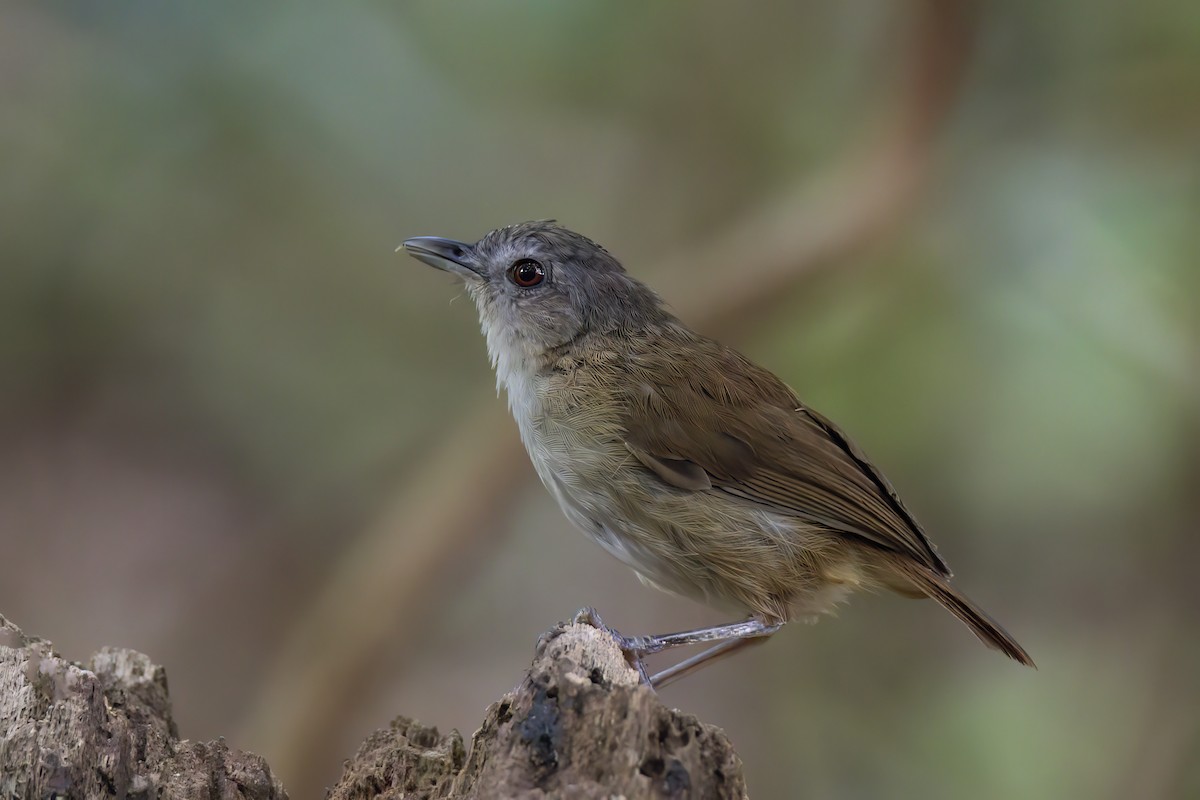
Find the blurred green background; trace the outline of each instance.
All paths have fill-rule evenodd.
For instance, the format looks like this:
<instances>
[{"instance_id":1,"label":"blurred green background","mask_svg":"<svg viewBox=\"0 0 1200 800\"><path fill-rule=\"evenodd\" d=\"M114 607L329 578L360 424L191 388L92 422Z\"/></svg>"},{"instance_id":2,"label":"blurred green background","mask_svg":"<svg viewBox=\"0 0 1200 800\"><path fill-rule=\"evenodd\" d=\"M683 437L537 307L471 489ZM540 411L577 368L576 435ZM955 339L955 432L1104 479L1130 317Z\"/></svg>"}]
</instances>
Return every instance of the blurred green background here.
<instances>
[{"instance_id":1,"label":"blurred green background","mask_svg":"<svg viewBox=\"0 0 1200 800\"><path fill-rule=\"evenodd\" d=\"M429 2L398 4L6 3L0 32L0 612L78 660L104 644L136 647L167 666L180 727L187 738L221 737L267 756L295 798L318 797L362 738L400 712L469 735L487 705L519 680L538 633L590 603L619 629L645 634L726 621L719 613L651 591L568 524L531 476L493 387L471 304L452 280L392 251L406 236L432 234L472 240L505 223L551 216L599 241L663 293L693 284L688 258L731 229L749 229L871 137L896 92L914 16L963 13L947 1L730 4ZM983 648L933 604L864 596L818 626L793 625L769 643L663 691L665 701L725 728L741 752L752 797L869 798L1200 797L1200 269L1200 4L1018 0L974 6L954 97L889 224L862 231L866 242L803 272L767 306L707 332L726 337L847 428L889 475L958 573L958 583L1026 644L1041 670L1023 670ZM370 603L322 619L312 607L374 532L398 548L427 539L447 547L416 598L387 581ZM283 700L286 712L331 692L339 713L290 727L270 694L328 648L364 664ZM435 528L422 504L471 502L493 477L502 498L468 534ZM697 263L727 281L757 280L747 263ZM506 467L455 484L489 453ZM413 490L436 463L440 495ZM407 622L390 623L391 603L403 604Z\"/></svg>"}]
</instances>

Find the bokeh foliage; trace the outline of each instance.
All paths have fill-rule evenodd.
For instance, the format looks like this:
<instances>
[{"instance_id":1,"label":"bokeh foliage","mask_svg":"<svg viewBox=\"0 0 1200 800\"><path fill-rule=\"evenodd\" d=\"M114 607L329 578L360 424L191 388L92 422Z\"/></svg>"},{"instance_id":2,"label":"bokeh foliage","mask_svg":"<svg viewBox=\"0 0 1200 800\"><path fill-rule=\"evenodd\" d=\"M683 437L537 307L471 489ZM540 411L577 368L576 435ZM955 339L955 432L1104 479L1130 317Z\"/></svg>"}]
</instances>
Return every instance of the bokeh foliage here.
<instances>
[{"instance_id":1,"label":"bokeh foliage","mask_svg":"<svg viewBox=\"0 0 1200 800\"><path fill-rule=\"evenodd\" d=\"M193 739L230 735L241 725L271 656L329 568L373 514L492 390L470 305L449 280L391 252L409 234L475 237L505 222L553 216L602 242L653 285L677 278L640 269L752 215L837 157L885 105L908 5L875 1L764 5L518 2L453 4L9 3L0 26L0 509L0 610L30 632L49 637L76 659L104 643L134 646L167 663L182 729ZM901 225L861 254L812 274L736 343L855 434L907 497L972 595L1013 630L1040 663L1035 674L1002 662L928 605L866 597L822 625L790 629L766 646L668 690L667 700L731 731L756 797L1182 797L1200 794L1200 593L1197 589L1200 459L1200 6L1188 2L981 3L970 65L918 197ZM321 774L329 781L355 741L399 711L467 731L522 668L535 633L589 602L624 629L654 631L719 620L710 611L652 593L575 532L531 483L486 552L464 552L417 640L397 642ZM272 759L271 741L238 741Z\"/></svg>"}]
</instances>

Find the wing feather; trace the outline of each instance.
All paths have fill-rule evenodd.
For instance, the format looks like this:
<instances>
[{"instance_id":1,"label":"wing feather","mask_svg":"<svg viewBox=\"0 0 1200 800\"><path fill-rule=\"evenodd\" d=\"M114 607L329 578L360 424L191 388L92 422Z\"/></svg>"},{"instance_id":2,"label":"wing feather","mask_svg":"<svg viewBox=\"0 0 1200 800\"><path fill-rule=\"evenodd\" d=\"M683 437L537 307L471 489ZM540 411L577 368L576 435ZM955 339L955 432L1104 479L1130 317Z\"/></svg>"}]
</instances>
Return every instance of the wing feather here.
<instances>
[{"instance_id":1,"label":"wing feather","mask_svg":"<svg viewBox=\"0 0 1200 800\"><path fill-rule=\"evenodd\" d=\"M791 390L776 377L714 341L700 341L712 370L684 370L660 354L678 351L667 344L637 358L632 384L639 387L637 394L627 399L626 446L657 478L682 490L725 493L869 542L884 549L908 555L940 575L949 576L950 571L887 480L848 437L829 420L802 405Z\"/></svg>"}]
</instances>

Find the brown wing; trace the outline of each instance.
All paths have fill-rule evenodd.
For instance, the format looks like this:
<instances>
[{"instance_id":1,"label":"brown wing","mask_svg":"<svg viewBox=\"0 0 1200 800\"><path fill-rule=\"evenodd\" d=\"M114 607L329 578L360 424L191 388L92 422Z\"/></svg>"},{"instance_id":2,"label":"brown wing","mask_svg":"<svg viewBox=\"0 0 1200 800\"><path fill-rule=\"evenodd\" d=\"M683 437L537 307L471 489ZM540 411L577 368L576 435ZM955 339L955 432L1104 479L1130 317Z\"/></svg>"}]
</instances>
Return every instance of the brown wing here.
<instances>
[{"instance_id":1,"label":"brown wing","mask_svg":"<svg viewBox=\"0 0 1200 800\"><path fill-rule=\"evenodd\" d=\"M820 525L831 530L865 539L884 549L909 555L943 577L951 573L886 479L833 423L801 404L789 388L774 376L714 341L699 342L707 369L689 369L662 354L676 349L667 345L631 359L631 394L627 401L626 445L639 461L665 482L688 491L720 491Z\"/></svg>"}]
</instances>

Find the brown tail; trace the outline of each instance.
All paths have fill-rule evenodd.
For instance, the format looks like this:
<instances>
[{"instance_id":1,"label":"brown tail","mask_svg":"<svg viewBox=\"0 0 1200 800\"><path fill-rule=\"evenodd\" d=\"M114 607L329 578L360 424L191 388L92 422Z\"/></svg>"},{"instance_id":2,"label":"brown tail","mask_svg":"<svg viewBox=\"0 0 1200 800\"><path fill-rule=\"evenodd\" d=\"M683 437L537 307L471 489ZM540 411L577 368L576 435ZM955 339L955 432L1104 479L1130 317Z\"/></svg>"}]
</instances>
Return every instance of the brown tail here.
<instances>
[{"instance_id":1,"label":"brown tail","mask_svg":"<svg viewBox=\"0 0 1200 800\"><path fill-rule=\"evenodd\" d=\"M998 650L1019 663L1036 668L1035 663L1025 650L997 623L971 601L942 578L923 566L903 557L897 557L892 560L893 566L918 590L924 595L934 599L969 627L974 634L988 647Z\"/></svg>"}]
</instances>

